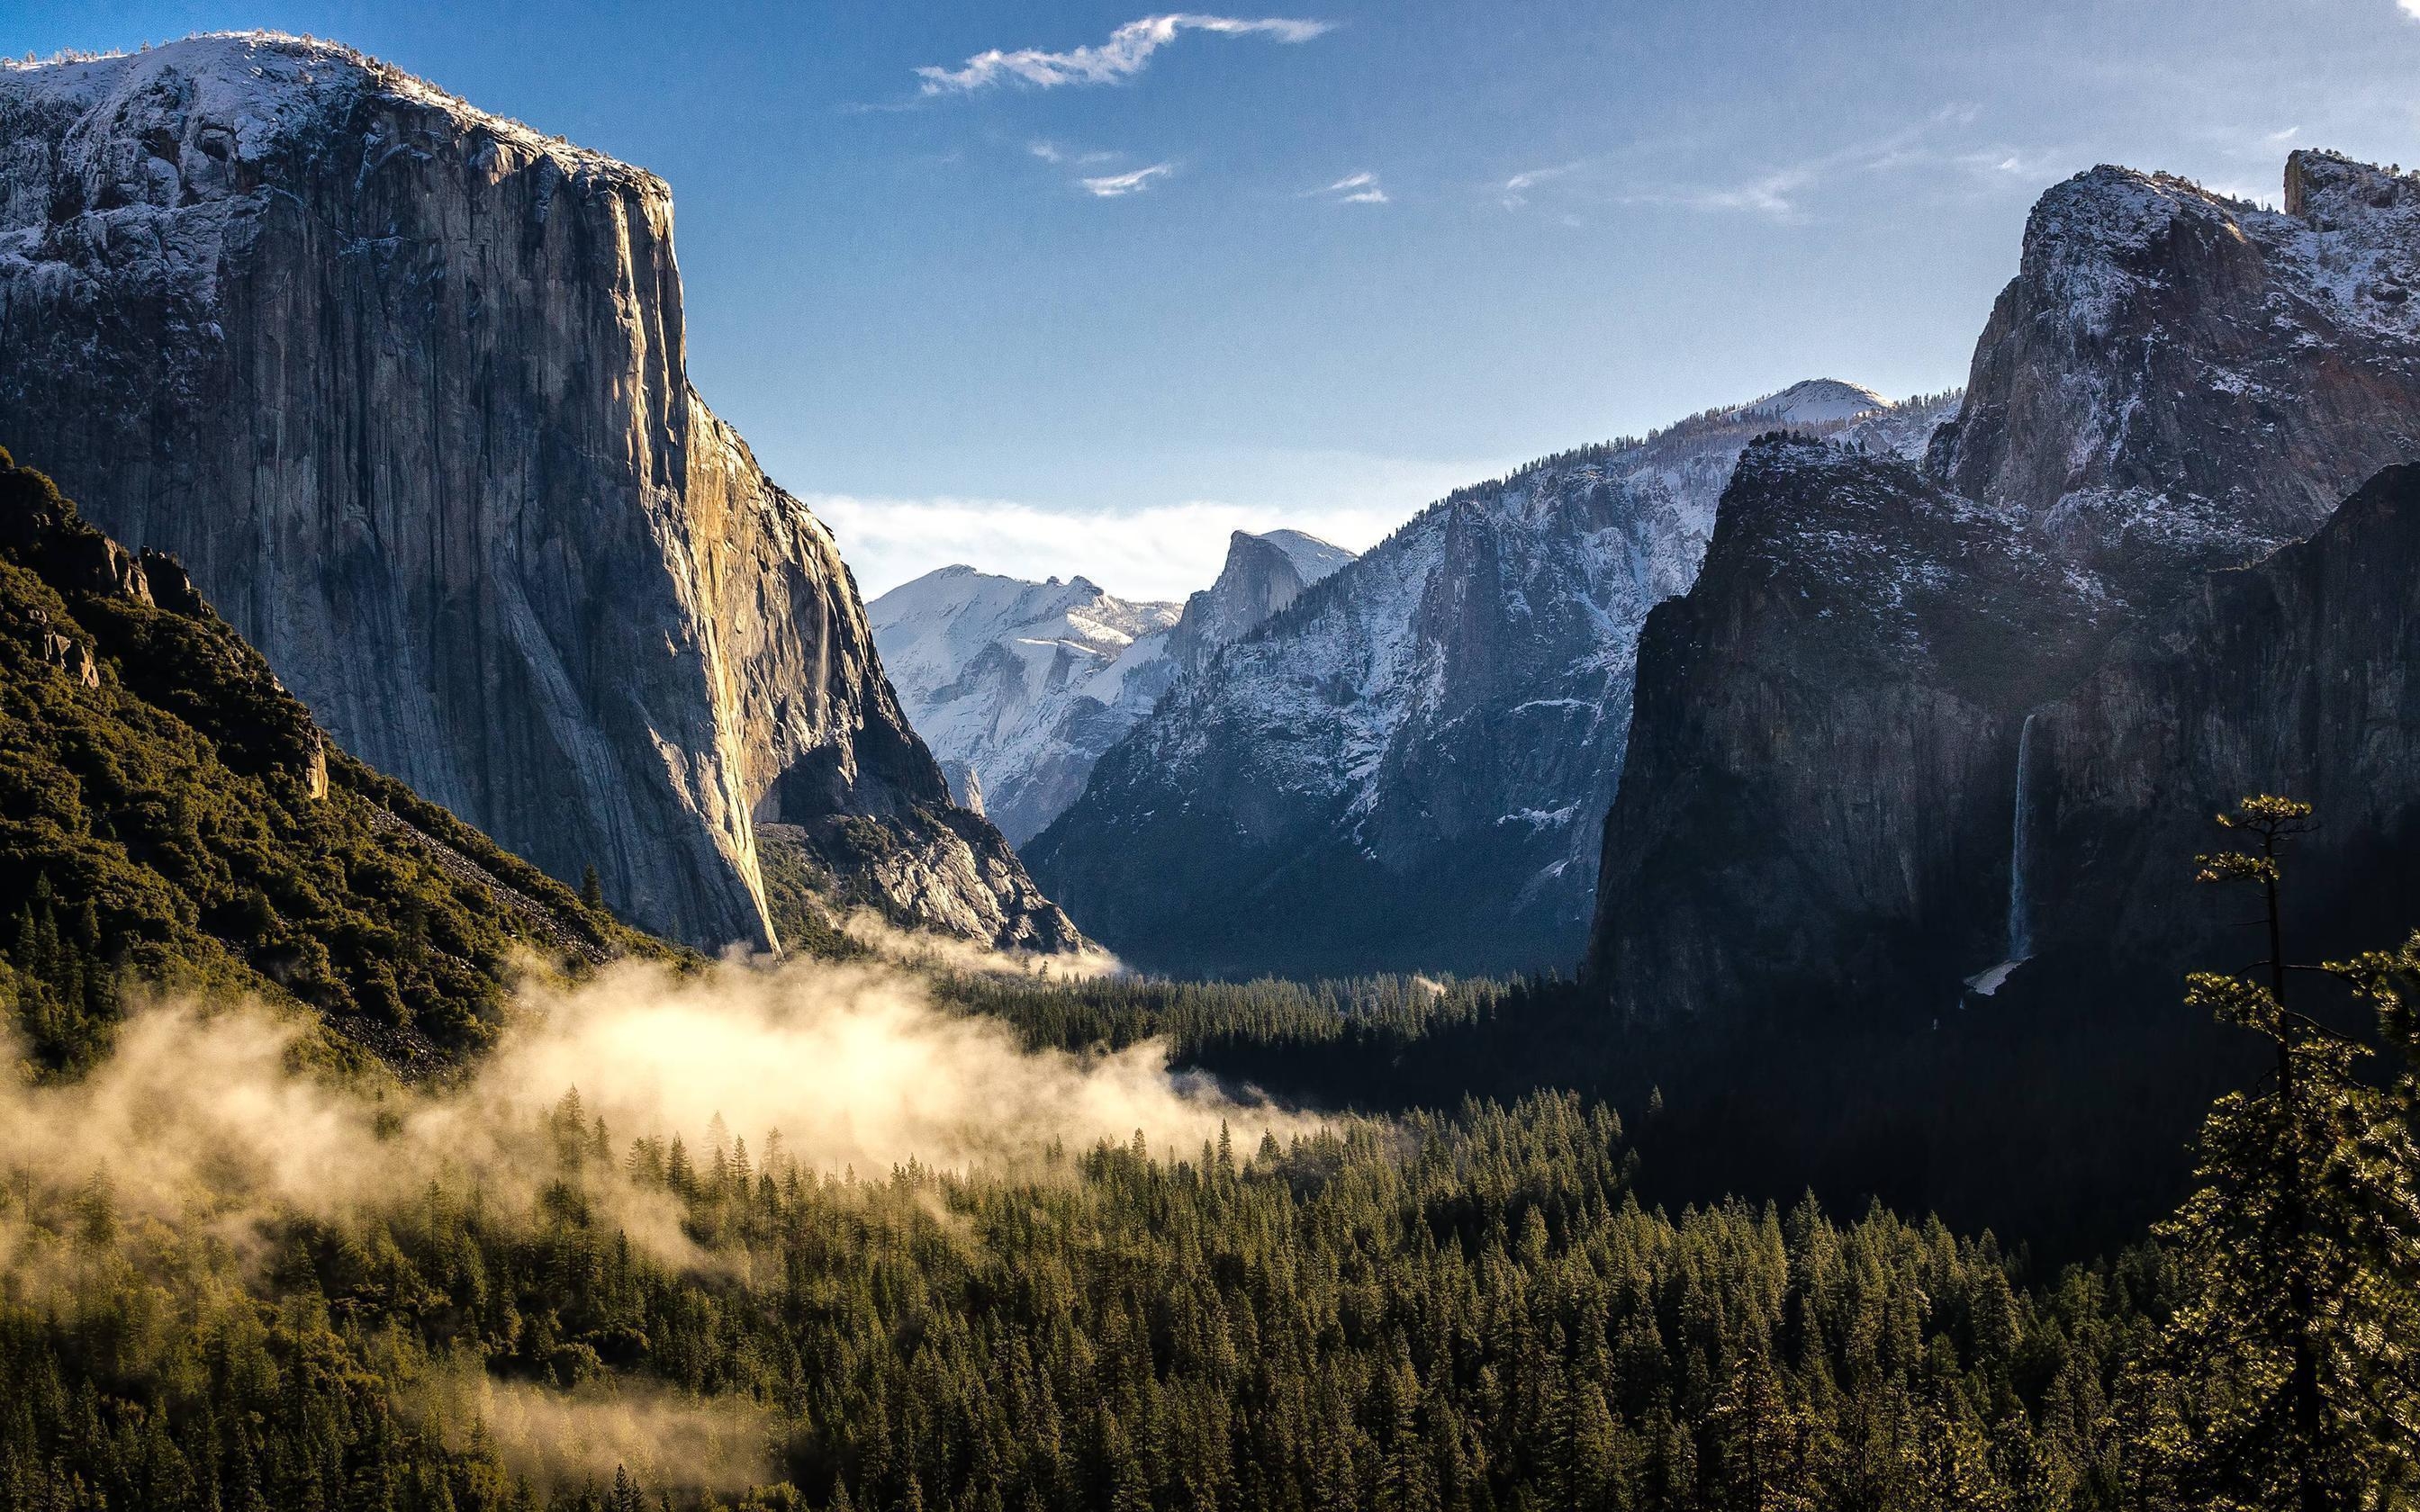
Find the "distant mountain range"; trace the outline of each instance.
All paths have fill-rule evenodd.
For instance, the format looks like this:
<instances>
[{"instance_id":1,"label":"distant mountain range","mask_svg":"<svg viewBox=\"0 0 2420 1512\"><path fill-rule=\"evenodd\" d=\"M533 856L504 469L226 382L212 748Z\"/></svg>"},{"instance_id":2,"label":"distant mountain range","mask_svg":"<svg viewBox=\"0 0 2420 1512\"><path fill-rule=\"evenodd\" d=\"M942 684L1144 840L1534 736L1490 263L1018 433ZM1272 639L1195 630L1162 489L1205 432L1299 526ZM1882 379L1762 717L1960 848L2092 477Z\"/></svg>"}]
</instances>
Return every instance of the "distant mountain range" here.
<instances>
[{"instance_id":1,"label":"distant mountain range","mask_svg":"<svg viewBox=\"0 0 2420 1512\"><path fill-rule=\"evenodd\" d=\"M1120 600L1081 577L1033 583L956 565L939 569L882 594L867 605L877 648L909 720L940 760L961 802L985 810L1013 844L1021 845L1049 825L1082 791L1096 761L1143 717L1180 674L1199 669L1218 649L1292 603L1301 591L1352 560L1354 554L1300 532L1278 531L1260 535L1234 532L1218 581L1178 604Z\"/></svg>"},{"instance_id":2,"label":"distant mountain range","mask_svg":"<svg viewBox=\"0 0 2420 1512\"><path fill-rule=\"evenodd\" d=\"M1386 967L1501 970L1571 964L1585 947L1600 820L1614 795L1627 735L1635 641L1648 609L1690 586L1735 459L1755 435L1786 425L1867 450L1918 453L1955 395L1892 404L1854 384L1821 379L1691 418L1651 437L1578 449L1450 496L1215 655L1202 658L1098 764L1083 795L1024 850L1038 880L1126 959L1158 969L1228 974L1344 972Z\"/></svg>"}]
</instances>

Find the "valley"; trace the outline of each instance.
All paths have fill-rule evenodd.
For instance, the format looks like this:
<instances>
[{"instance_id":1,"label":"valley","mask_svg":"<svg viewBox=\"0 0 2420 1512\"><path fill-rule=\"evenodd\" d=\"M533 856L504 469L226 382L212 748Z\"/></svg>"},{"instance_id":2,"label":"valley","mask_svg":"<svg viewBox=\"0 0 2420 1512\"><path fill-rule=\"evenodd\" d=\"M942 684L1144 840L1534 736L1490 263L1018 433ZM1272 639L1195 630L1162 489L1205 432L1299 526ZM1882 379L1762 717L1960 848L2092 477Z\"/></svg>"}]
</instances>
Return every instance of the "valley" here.
<instances>
[{"instance_id":1,"label":"valley","mask_svg":"<svg viewBox=\"0 0 2420 1512\"><path fill-rule=\"evenodd\" d=\"M694 387L670 183L334 41L232 30L123 52L0 61L0 1508L496 1512L1307 1508L2393 1508L2420 1476L2420 175L2277 138L2274 204L2148 168L2090 166L2036 195L1958 387L1902 397L1818 376L1453 486L1343 545L1204 501L1100 509L1094 533L1168 532L1200 588L1132 597L1071 560L1036 580L982 560L907 573L826 520L970 509L785 487ZM1341 22L1145 17L1075 53L994 51L912 70L912 99L824 111L852 130L934 131L962 96L1134 84L1161 48L1312 49ZM1031 171L1076 167L1062 211L1214 183L1208 165L995 133ZM1251 212L1408 208L1422 191L1364 170ZM1491 188L1494 214L1589 173L1580 160ZM702 265L746 268L721 225Z\"/></svg>"}]
</instances>

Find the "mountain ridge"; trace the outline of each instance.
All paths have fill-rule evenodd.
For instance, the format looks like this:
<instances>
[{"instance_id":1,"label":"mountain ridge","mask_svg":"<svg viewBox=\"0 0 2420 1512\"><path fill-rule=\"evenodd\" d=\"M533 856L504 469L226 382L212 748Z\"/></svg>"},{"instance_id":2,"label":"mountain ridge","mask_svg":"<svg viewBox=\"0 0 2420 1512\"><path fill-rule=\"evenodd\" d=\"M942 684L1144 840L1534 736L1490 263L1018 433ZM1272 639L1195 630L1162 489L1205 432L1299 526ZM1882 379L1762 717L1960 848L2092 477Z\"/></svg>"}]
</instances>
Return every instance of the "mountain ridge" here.
<instances>
[{"instance_id":1,"label":"mountain ridge","mask_svg":"<svg viewBox=\"0 0 2420 1512\"><path fill-rule=\"evenodd\" d=\"M1880 623L1816 627L1801 606L1827 602L1862 564L1913 549L1921 517L1860 512L1877 465L1845 457L1792 507L1838 538L1832 554L1742 548L1711 563L1641 646L1640 737L1605 825L1600 890L1587 968L1622 1017L1669 1020L1749 1013L1775 1003L1921 1020L1958 999L1962 980L2026 981L2009 925L2018 828L2010 820L2028 721L2127 658L2211 580L2312 534L2382 468L2420 457L2420 319L2363 289L2399 286L2420 255L2420 181L2327 153L2295 152L2286 163L2288 214L2217 196L2173 177L2102 166L2056 186L2029 217L2022 262L1978 339L1962 412L1934 434L1918 486L1937 518L1963 520L1930 555L1937 579L1913 638ZM2132 780L2133 813L2099 809L2102 824L2156 827L2164 805L2195 815L2238 797L2185 783L2180 766ZM1792 484L1781 473L1745 469L1723 504L1750 534ZM1978 648L1987 674L1946 679L1934 652L1952 643ZM1998 541L2032 563L2021 589L1992 586ZM2014 597L2049 624L2030 640L1993 626ZM2036 763L2051 754L2055 718L2037 731ZM2057 862L2029 856L2027 874L2054 875Z\"/></svg>"},{"instance_id":2,"label":"mountain ridge","mask_svg":"<svg viewBox=\"0 0 2420 1512\"><path fill-rule=\"evenodd\" d=\"M1222 650L1102 759L1084 795L1025 850L1038 879L1122 955L1152 968L1240 974L1388 969L1517 970L1569 964L1585 942L1596 817L1610 801L1627 724L1633 637L1650 604L1687 587L1713 520L1714 501L1742 447L1773 425L1785 394L1836 407L1854 386L1820 379L1741 405L1714 409L1646 436L1579 447L1450 493ZM1936 398L1841 421L1808 422L1842 443L1919 451L1945 402Z\"/></svg>"},{"instance_id":3,"label":"mountain ridge","mask_svg":"<svg viewBox=\"0 0 2420 1512\"><path fill-rule=\"evenodd\" d=\"M1233 531L1219 579L1179 604L1118 599L1081 576L1035 583L953 563L889 591L867 606L876 639L912 723L949 769L968 774L1007 840L1021 846L1079 796L1100 754L1148 714L1171 686L1353 555L1299 531L1259 533ZM954 778L954 790L964 795L970 787Z\"/></svg>"}]
</instances>

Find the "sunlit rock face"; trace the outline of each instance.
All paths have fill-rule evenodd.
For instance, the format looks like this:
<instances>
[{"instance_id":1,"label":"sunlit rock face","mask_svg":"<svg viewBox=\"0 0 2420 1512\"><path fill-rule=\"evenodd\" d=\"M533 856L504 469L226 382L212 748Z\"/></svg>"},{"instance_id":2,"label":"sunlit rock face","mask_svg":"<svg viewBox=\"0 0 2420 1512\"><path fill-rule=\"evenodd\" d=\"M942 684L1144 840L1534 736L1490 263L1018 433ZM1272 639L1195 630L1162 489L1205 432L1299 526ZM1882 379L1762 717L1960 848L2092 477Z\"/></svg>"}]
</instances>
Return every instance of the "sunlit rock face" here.
<instances>
[{"instance_id":1,"label":"sunlit rock face","mask_svg":"<svg viewBox=\"0 0 2420 1512\"><path fill-rule=\"evenodd\" d=\"M933 909L1020 945L1073 938L986 825L942 822L948 789L885 684L861 602L825 528L767 476L688 384L670 191L652 175L475 110L390 68L328 44L251 35L197 38L132 55L0 70L0 434L43 438L39 465L116 536L180 555L200 586L345 745L567 880L595 864L611 903L632 920L700 945L770 942L752 825L759 816L812 827L852 815L880 819L920 863L904 885L976 890Z\"/></svg>"}]
</instances>

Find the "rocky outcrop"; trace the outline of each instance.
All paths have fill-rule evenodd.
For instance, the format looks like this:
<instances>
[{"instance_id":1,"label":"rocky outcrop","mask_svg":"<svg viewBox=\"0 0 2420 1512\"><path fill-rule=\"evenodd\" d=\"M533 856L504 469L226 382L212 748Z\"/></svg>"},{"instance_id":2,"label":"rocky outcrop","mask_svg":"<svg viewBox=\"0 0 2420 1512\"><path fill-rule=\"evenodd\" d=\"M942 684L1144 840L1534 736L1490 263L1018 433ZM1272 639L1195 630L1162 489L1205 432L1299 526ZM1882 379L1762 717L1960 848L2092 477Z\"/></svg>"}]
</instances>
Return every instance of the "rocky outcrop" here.
<instances>
[{"instance_id":1,"label":"rocky outcrop","mask_svg":"<svg viewBox=\"0 0 2420 1512\"><path fill-rule=\"evenodd\" d=\"M1224 646L1254 629L1294 603L1305 590L1355 560L1354 553L1299 532L1283 529L1260 535L1233 531L1219 576L1210 587L1190 594L1168 641L1168 656L1179 674L1198 671Z\"/></svg>"},{"instance_id":2,"label":"rocky outcrop","mask_svg":"<svg viewBox=\"0 0 2420 1512\"><path fill-rule=\"evenodd\" d=\"M1083 797L1025 851L1037 876L1123 958L1156 968L1235 974L1425 968L1506 970L1569 964L1585 940L1596 858L1596 821L1612 798L1629 728L1636 635L1652 605L1687 589L1699 567L1719 492L1752 436L1793 423L1851 447L1922 446L1940 402L1890 410L1870 391L1818 379L1747 405L1708 412L1652 437L1574 451L1446 498L1178 683L1142 725L1102 759Z\"/></svg>"},{"instance_id":3,"label":"rocky outcrop","mask_svg":"<svg viewBox=\"0 0 2420 1512\"><path fill-rule=\"evenodd\" d=\"M954 822L942 776L898 712L848 574L821 523L772 482L687 383L670 192L651 175L479 112L392 69L331 45L253 35L198 38L129 56L8 67L0 75L0 433L42 438L41 464L116 535L170 550L344 745L566 879L593 864L623 916L694 943L770 942L752 824L868 815L963 862L931 875L1001 889L965 911L1004 910L1036 939L1074 938L986 827Z\"/></svg>"},{"instance_id":4,"label":"rocky outcrop","mask_svg":"<svg viewBox=\"0 0 2420 1512\"><path fill-rule=\"evenodd\" d=\"M2021 830L2013 821L2022 748L2031 798L2074 738L2050 709L2205 591L2210 572L2258 559L2328 520L2336 501L2386 462L2420 456L2420 321L2400 298L2420 245L2420 182L2329 155L2297 153L2288 167L2288 210L2266 212L2169 177L2101 167L2047 193L2028 223L2024 260L1979 342L1962 413L1935 435L1906 507L1876 510L1873 468L1742 469L1716 532L1738 543L1649 629L1633 758L1607 820L1589 969L1625 1015L1652 1018L1793 1004L1922 1017L1958 1000L1962 978L1994 991L2028 949L2009 903ZM1924 561L1926 610L1910 620L1876 611L1873 563ZM2213 800L2181 776L2133 782L2192 825Z\"/></svg>"},{"instance_id":5,"label":"rocky outcrop","mask_svg":"<svg viewBox=\"0 0 2420 1512\"><path fill-rule=\"evenodd\" d=\"M2020 272L2000 296L1975 354L1964 409L1938 438L1932 462L1947 486L1976 500L2020 508L2065 553L2121 598L2155 611L2195 570L2239 563L2317 528L2342 499L2381 468L2420 454L2420 313L2409 291L2420 288L2420 179L2358 164L2330 153L2296 152L2287 162L2284 214L2219 197L2178 178L2102 166L2049 191L2029 218Z\"/></svg>"},{"instance_id":6,"label":"rocky outcrop","mask_svg":"<svg viewBox=\"0 0 2420 1512\"><path fill-rule=\"evenodd\" d=\"M1952 999L1961 964L1993 958L2005 915L1991 888L1947 886L1947 879L1991 876L2003 863L2009 832L2008 779L2024 710L2072 676L2094 634L2096 602L2015 510L1965 501L1905 461L1857 455L1804 437L1776 434L1749 447L1722 500L1705 563L1691 593L1655 608L1643 633L1629 759L1606 825L1595 922L1595 974L1618 1003L1646 1017L1699 1013L1756 999L1830 1001L1851 991L1905 1002L1928 980Z\"/></svg>"}]
</instances>

